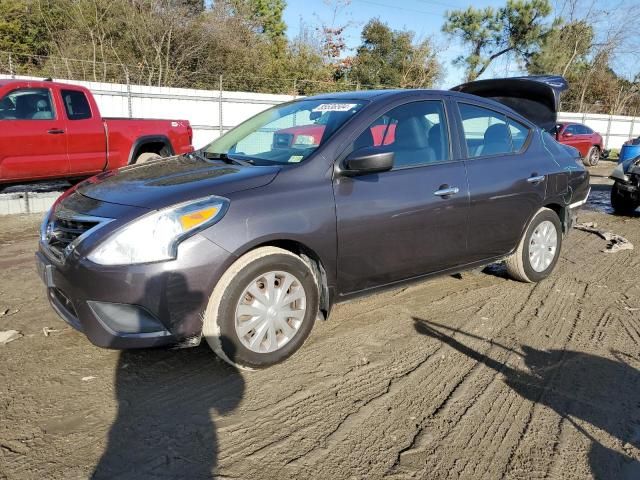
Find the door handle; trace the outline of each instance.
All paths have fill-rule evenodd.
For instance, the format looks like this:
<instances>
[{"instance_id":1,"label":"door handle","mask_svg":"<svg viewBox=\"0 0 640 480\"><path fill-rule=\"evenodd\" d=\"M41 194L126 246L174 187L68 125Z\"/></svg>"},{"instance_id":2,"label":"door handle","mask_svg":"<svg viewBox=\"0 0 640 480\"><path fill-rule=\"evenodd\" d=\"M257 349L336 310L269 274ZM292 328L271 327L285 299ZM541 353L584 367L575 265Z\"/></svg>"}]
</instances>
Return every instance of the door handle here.
<instances>
[{"instance_id":1,"label":"door handle","mask_svg":"<svg viewBox=\"0 0 640 480\"><path fill-rule=\"evenodd\" d=\"M51 129L46 133L51 134L63 134L66 132L62 129Z\"/></svg>"},{"instance_id":2,"label":"door handle","mask_svg":"<svg viewBox=\"0 0 640 480\"><path fill-rule=\"evenodd\" d=\"M527 181L528 183L535 184L539 183L545 180L545 176L544 175L541 175L537 176L533 176L528 178Z\"/></svg>"},{"instance_id":3,"label":"door handle","mask_svg":"<svg viewBox=\"0 0 640 480\"><path fill-rule=\"evenodd\" d=\"M459 188L457 187L450 187L443 185L442 187L434 192L434 195L442 197L447 197L459 193Z\"/></svg>"}]
</instances>

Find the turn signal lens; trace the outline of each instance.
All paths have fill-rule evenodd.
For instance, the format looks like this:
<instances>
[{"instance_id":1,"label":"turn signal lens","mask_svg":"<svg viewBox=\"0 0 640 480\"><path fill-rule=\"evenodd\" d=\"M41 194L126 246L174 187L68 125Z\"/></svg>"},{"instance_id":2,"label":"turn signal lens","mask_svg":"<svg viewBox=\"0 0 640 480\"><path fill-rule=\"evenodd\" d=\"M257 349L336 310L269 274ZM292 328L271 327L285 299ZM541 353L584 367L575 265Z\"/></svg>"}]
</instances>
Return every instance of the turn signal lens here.
<instances>
[{"instance_id":1,"label":"turn signal lens","mask_svg":"<svg viewBox=\"0 0 640 480\"><path fill-rule=\"evenodd\" d=\"M206 222L215 216L220 210L220 206L215 206L207 208L197 211L188 213L180 216L179 218L183 231L188 231Z\"/></svg>"}]
</instances>

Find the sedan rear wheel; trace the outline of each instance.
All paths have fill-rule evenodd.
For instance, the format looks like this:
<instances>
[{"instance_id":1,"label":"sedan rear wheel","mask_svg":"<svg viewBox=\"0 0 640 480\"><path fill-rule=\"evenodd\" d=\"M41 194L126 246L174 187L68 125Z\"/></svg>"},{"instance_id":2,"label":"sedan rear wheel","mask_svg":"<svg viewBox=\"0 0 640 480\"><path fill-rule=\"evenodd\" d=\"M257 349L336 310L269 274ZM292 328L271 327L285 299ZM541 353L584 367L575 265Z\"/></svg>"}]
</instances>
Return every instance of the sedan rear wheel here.
<instances>
[{"instance_id":1,"label":"sedan rear wheel","mask_svg":"<svg viewBox=\"0 0 640 480\"><path fill-rule=\"evenodd\" d=\"M263 368L283 361L296 352L308 337L318 312L319 300L317 281L310 265L293 253L276 247L262 247L248 253L236 261L223 275L212 293L203 321L203 335L216 354L228 363L243 369L254 369Z\"/></svg>"},{"instance_id":2,"label":"sedan rear wheel","mask_svg":"<svg viewBox=\"0 0 640 480\"><path fill-rule=\"evenodd\" d=\"M516 280L527 282L537 282L549 276L558 260L562 242L562 226L557 214L553 210L546 208L542 208L534 216L526 230L515 252L505 260L509 275Z\"/></svg>"}]
</instances>

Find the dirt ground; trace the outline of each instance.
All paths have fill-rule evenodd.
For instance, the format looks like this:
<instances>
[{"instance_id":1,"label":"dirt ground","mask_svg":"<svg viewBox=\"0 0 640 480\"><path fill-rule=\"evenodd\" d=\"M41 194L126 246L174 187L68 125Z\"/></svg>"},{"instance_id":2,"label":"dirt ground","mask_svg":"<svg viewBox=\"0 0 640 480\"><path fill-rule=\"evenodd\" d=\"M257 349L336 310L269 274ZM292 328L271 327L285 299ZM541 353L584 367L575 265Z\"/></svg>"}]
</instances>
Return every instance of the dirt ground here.
<instances>
[{"instance_id":1,"label":"dirt ground","mask_svg":"<svg viewBox=\"0 0 640 480\"><path fill-rule=\"evenodd\" d=\"M595 235L575 230L566 239L555 274L536 286L507 280L499 266L454 277L439 278L338 306L329 321L317 324L305 347L287 362L264 371L243 374L217 360L206 346L185 350L108 351L94 347L80 334L67 327L48 306L33 261L39 217L2 217L0 226L0 330L17 329L25 336L0 347L0 479L150 478L335 479L383 478L540 479L640 479L640 214L635 218L612 216L607 208L607 175L611 162L593 170L594 194L590 210L583 210L578 217L627 237L637 249L613 254L601 253L606 243Z\"/></svg>"}]
</instances>

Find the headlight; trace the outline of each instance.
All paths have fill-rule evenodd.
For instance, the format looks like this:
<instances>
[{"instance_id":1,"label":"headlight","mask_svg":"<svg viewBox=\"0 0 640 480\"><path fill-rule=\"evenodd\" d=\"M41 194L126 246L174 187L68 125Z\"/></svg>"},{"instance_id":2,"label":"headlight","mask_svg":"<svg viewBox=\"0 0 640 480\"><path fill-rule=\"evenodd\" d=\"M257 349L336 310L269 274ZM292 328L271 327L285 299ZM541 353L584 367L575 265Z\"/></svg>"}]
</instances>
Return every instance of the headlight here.
<instances>
[{"instance_id":1,"label":"headlight","mask_svg":"<svg viewBox=\"0 0 640 480\"><path fill-rule=\"evenodd\" d=\"M177 246L179 242L199 231L219 221L227 211L228 200L218 197L212 196L201 199L184 203L146 215L126 225L115 232L86 257L94 263L105 265L117 265L144 263L175 259L177 252Z\"/></svg>"},{"instance_id":2,"label":"headlight","mask_svg":"<svg viewBox=\"0 0 640 480\"><path fill-rule=\"evenodd\" d=\"M295 145L313 145L315 144L315 140L313 136L307 135L298 135L295 139Z\"/></svg>"},{"instance_id":3,"label":"headlight","mask_svg":"<svg viewBox=\"0 0 640 480\"><path fill-rule=\"evenodd\" d=\"M624 163L623 164L622 162L617 164L613 171L611 172L610 177L611 178L623 181L624 182L628 182L629 178L625 173L624 168L625 170Z\"/></svg>"}]
</instances>

